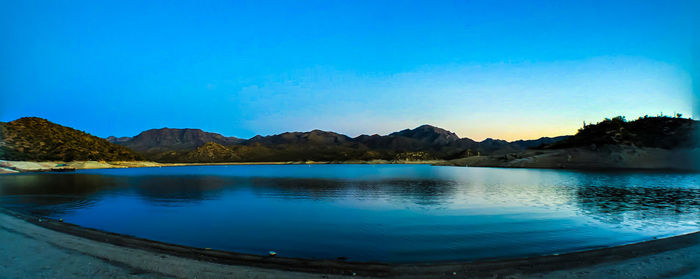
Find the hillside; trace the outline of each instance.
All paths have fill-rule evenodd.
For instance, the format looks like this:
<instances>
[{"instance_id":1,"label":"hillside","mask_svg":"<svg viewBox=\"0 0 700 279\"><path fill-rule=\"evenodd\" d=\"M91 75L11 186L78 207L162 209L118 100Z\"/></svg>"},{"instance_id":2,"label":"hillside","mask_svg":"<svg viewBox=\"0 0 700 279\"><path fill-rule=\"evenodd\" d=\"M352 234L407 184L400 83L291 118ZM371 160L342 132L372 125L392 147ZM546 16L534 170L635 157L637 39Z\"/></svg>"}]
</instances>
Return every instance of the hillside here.
<instances>
[{"instance_id":1,"label":"hillside","mask_svg":"<svg viewBox=\"0 0 700 279\"><path fill-rule=\"evenodd\" d=\"M140 153L147 154L155 154L170 151L174 151L191 150L203 146L207 143L211 142L226 146L236 144L244 140L233 137L225 137L219 134L207 132L197 129L182 129L162 128L160 129L153 129L145 131L133 137L123 137L119 138L113 137L106 138L114 143L120 144Z\"/></svg>"},{"instance_id":2,"label":"hillside","mask_svg":"<svg viewBox=\"0 0 700 279\"><path fill-rule=\"evenodd\" d=\"M124 147L87 133L53 123L37 117L25 117L6 123L0 123L0 159L7 160L28 160L32 161L53 160L62 161L85 160L124 161L143 159L140 155Z\"/></svg>"},{"instance_id":3,"label":"hillside","mask_svg":"<svg viewBox=\"0 0 700 279\"><path fill-rule=\"evenodd\" d=\"M647 147L667 149L682 148L690 148L697 147L698 143L695 138L695 132L698 131L699 122L691 119L666 117L641 117L633 121L628 121L623 117L619 116L611 119L607 119L595 124L587 125L579 130L577 134L561 141L544 146L545 149L554 149L611 145L629 145L639 147Z\"/></svg>"},{"instance_id":4,"label":"hillside","mask_svg":"<svg viewBox=\"0 0 700 279\"><path fill-rule=\"evenodd\" d=\"M482 142L476 142L467 138L461 138L449 131L429 125L423 125L413 129L407 129L384 136L376 135L363 135L353 138L335 132L316 130L305 132L290 132L268 136L256 136L238 143L228 144L213 141L206 144L189 144L198 147L177 149L163 145L153 144L160 148L161 152L142 153L149 159L160 162L256 162L283 161L336 161L359 160L428 160L457 158L472 154L488 154L520 151L532 146L537 146L555 141L557 139L511 142L488 139ZM130 146L136 150L143 150L136 147Z\"/></svg>"},{"instance_id":5,"label":"hillside","mask_svg":"<svg viewBox=\"0 0 700 279\"><path fill-rule=\"evenodd\" d=\"M540 147L550 145L554 143L559 142L566 139L572 137L570 136L560 136L556 137L543 137L536 140L519 140L511 142L511 144L518 147L522 149L527 149Z\"/></svg>"},{"instance_id":6,"label":"hillside","mask_svg":"<svg viewBox=\"0 0 700 279\"><path fill-rule=\"evenodd\" d=\"M246 141L245 144L249 145L258 143L264 145L293 144L291 145L299 144L322 145L341 145L353 142L350 137L332 132L318 130L314 130L309 132L288 132L276 135L268 136L256 136Z\"/></svg>"},{"instance_id":7,"label":"hillside","mask_svg":"<svg viewBox=\"0 0 700 279\"><path fill-rule=\"evenodd\" d=\"M467 156L444 163L445 165L487 167L559 168L586 169L662 169L697 170L700 166L700 144L696 137L700 127L699 122L691 119L675 118L663 117L645 117L629 122L623 117L608 118L596 124L586 125L575 135L552 143L547 143L534 149L510 153L485 156Z\"/></svg>"},{"instance_id":8,"label":"hillside","mask_svg":"<svg viewBox=\"0 0 700 279\"><path fill-rule=\"evenodd\" d=\"M428 125L423 125L413 129L407 129L389 134L389 137L403 137L412 139L431 145L447 145L451 144L460 140L460 139L455 133L436 127Z\"/></svg>"},{"instance_id":9,"label":"hillside","mask_svg":"<svg viewBox=\"0 0 700 279\"><path fill-rule=\"evenodd\" d=\"M480 143L467 138L459 138L455 133L429 125L423 125L413 129L407 129L387 135L363 135L353 138L335 132L316 130L305 132L291 132L267 136L256 136L247 140L207 132L197 129L173 129L167 128L147 130L134 137L111 137L103 139L38 118L23 118L7 123L3 123L1 148L2 158L8 160L125 160L144 159L160 162L260 162L283 161L337 161L360 160L443 160L475 155L502 154L521 151L531 147L554 142L560 138L544 138L536 140L509 142L501 140L487 139Z\"/></svg>"}]
</instances>

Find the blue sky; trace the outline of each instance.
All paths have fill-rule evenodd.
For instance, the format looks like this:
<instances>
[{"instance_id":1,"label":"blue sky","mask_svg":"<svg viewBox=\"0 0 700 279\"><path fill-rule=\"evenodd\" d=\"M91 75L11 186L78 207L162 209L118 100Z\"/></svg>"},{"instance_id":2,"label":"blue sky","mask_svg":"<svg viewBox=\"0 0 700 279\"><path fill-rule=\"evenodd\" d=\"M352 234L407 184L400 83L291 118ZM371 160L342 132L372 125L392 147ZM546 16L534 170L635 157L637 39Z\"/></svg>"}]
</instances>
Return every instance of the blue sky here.
<instances>
[{"instance_id":1,"label":"blue sky","mask_svg":"<svg viewBox=\"0 0 700 279\"><path fill-rule=\"evenodd\" d=\"M38 116L100 136L132 136L149 128L198 128L237 137L321 128L351 135L385 133L430 123L478 140L488 137L507 139L533 138L574 133L583 121L594 122L615 115L637 116L681 112L690 117L693 112L692 77L697 74L692 61L694 21L698 5L692 1L251 1L54 1L0 1L0 121L9 121L24 116Z\"/></svg>"}]
</instances>

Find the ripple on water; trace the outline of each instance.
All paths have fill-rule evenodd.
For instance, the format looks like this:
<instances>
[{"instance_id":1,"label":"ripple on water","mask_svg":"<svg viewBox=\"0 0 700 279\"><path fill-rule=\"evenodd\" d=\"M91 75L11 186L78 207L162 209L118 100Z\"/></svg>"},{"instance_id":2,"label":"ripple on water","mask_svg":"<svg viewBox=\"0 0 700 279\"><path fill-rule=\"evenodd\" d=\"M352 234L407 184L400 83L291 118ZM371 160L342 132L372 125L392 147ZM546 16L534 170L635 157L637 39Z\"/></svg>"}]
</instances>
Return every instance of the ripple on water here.
<instances>
[{"instance_id":1,"label":"ripple on water","mask_svg":"<svg viewBox=\"0 0 700 279\"><path fill-rule=\"evenodd\" d=\"M178 244L258 254L273 250L284 256L312 258L330 258L345 257L352 261L370 260L400 262L467 260L558 253L615 245L698 230L700 217L700 175L687 173L611 172L606 173L546 170L432 167L425 165L348 165L262 166L222 166L134 169L93 170L59 174L24 174L0 177L0 205L38 215L59 218L82 226Z\"/></svg>"}]
</instances>

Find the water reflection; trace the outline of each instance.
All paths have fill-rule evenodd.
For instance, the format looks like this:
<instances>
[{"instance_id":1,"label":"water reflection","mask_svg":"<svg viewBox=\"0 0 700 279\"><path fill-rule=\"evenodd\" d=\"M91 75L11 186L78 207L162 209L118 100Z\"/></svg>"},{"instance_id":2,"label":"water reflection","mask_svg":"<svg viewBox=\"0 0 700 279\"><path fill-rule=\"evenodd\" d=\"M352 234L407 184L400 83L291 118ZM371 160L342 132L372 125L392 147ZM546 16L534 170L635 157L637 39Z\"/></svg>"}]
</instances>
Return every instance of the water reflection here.
<instances>
[{"instance_id":1,"label":"water reflection","mask_svg":"<svg viewBox=\"0 0 700 279\"><path fill-rule=\"evenodd\" d=\"M446 168L426 166L262 166L97 170L74 173L0 175L0 205L39 215L61 218L80 225L180 244L256 253L272 247L290 256L332 258L342 256L357 260L414 261L468 259L551 253L642 240L650 237L698 230L700 215L700 175L679 173L595 173L549 170Z\"/></svg>"},{"instance_id":2,"label":"water reflection","mask_svg":"<svg viewBox=\"0 0 700 279\"><path fill-rule=\"evenodd\" d=\"M4 206L10 206L61 211L75 207L84 207L106 195L134 194L145 201L160 205L176 206L183 203L196 203L218 199L227 191L246 189L264 198L330 200L345 198L363 199L383 199L397 203L439 207L444 207L447 203L457 208L464 201L478 201L484 203L505 205L554 207L562 205L573 206L586 215L608 218L613 222L628 213L636 213L640 219L686 214L697 215L700 210L700 188L696 185L682 185L695 182L696 174L683 174L667 175L634 173L629 175L619 174L575 173L511 173L510 177L489 176L485 178L474 175L463 177L459 175L441 175L425 178L332 179L322 178L219 176L211 175L185 175L181 176L143 175L132 176L89 174L31 174L2 176L0 194Z\"/></svg>"},{"instance_id":3,"label":"water reflection","mask_svg":"<svg viewBox=\"0 0 700 279\"><path fill-rule=\"evenodd\" d=\"M639 227L652 225L661 226L678 226L680 222L690 222L695 223L700 217L700 190L695 188L652 188L640 187L626 188L598 186L596 187L580 187L576 193L576 206L587 215L601 221L616 224L621 224L625 223L629 226Z\"/></svg>"},{"instance_id":4,"label":"water reflection","mask_svg":"<svg viewBox=\"0 0 700 279\"><path fill-rule=\"evenodd\" d=\"M4 196L17 195L86 195L125 184L128 181L122 177L84 174L44 174L34 174L8 175L0 177L0 195Z\"/></svg>"},{"instance_id":5,"label":"water reflection","mask_svg":"<svg viewBox=\"0 0 700 279\"><path fill-rule=\"evenodd\" d=\"M70 210L88 207L94 203L98 195L125 183L114 177L106 177L99 175L65 174L61 175L43 174L31 174L29 175L8 175L0 178L0 201L3 207L25 210L33 214L45 216L64 213Z\"/></svg>"},{"instance_id":6,"label":"water reflection","mask_svg":"<svg viewBox=\"0 0 700 279\"><path fill-rule=\"evenodd\" d=\"M644 188L640 187L630 188L606 187L581 187L577 192L577 204L580 208L593 214L616 214L630 211L647 212L653 211L657 214L668 215L682 213L697 212L700 204L700 190L696 189L670 188Z\"/></svg>"},{"instance_id":7,"label":"water reflection","mask_svg":"<svg viewBox=\"0 0 700 279\"><path fill-rule=\"evenodd\" d=\"M177 205L183 203L197 203L218 198L226 187L240 185L240 179L235 179L212 176L137 176L129 179L128 185L133 185L133 191L145 200L161 205Z\"/></svg>"},{"instance_id":8,"label":"water reflection","mask_svg":"<svg viewBox=\"0 0 700 279\"><path fill-rule=\"evenodd\" d=\"M356 180L340 179L336 180L304 178L263 178L257 177L249 180L254 192L262 196L295 199L303 198L314 199L335 199L343 197L351 197L359 199L387 198L404 203L412 203L420 205L440 205L456 191L457 182L451 180L437 179L391 179L369 180Z\"/></svg>"}]
</instances>

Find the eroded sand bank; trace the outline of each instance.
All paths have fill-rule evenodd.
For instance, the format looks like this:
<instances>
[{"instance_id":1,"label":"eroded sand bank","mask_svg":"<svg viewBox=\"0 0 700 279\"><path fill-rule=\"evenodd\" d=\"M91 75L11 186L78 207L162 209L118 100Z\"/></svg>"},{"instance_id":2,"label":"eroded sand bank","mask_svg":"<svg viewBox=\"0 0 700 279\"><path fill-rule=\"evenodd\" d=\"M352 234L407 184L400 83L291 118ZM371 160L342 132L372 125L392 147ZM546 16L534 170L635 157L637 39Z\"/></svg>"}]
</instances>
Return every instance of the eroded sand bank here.
<instances>
[{"instance_id":1,"label":"eroded sand bank","mask_svg":"<svg viewBox=\"0 0 700 279\"><path fill-rule=\"evenodd\" d=\"M0 271L4 278L45 278L286 278L524 278L700 278L698 263L700 256L700 238L699 233L623 246L561 255L526 258L522 259L460 263L398 265L350 263L339 261L274 258L200 249L167 244L102 232L45 219L40 222L38 218L3 210L0 214Z\"/></svg>"},{"instance_id":2,"label":"eroded sand bank","mask_svg":"<svg viewBox=\"0 0 700 279\"><path fill-rule=\"evenodd\" d=\"M552 150L529 150L521 152L484 156L474 156L452 160L436 164L446 166L489 167L522 168L574 169L636 169L659 170L684 170L688 171L697 170L700 153L700 149L681 149L669 150L657 148L643 148L621 145L607 145L601 147L556 149Z\"/></svg>"}]
</instances>

